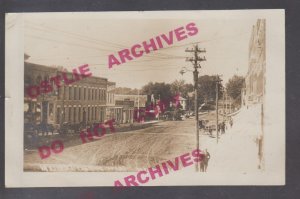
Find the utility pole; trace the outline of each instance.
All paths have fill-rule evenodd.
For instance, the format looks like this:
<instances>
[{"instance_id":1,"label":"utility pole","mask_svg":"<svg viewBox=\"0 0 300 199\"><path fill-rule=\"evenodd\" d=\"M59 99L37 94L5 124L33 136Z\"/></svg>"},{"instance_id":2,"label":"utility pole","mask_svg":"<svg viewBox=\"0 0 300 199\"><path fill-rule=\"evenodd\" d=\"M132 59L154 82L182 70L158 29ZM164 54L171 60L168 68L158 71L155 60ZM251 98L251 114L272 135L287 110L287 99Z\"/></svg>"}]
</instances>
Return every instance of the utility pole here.
<instances>
[{"instance_id":1,"label":"utility pole","mask_svg":"<svg viewBox=\"0 0 300 199\"><path fill-rule=\"evenodd\" d=\"M225 88L223 88L223 102L222 106L223 112L223 123L225 119L225 105L224 107L225 101Z\"/></svg>"},{"instance_id":2,"label":"utility pole","mask_svg":"<svg viewBox=\"0 0 300 199\"><path fill-rule=\"evenodd\" d=\"M206 61L206 59L204 56L203 58L198 56L199 53L204 53L206 52L205 48L204 50L199 49L198 44L193 47L195 48L190 49L186 49L185 52L191 52L195 55L192 57L188 57L187 56L186 61L192 62L192 63L194 67L193 76L194 74L194 85L195 103L195 121L196 139L196 148L198 152L199 150L199 126L198 101L198 75L199 73L197 69L200 68L201 68L200 63L202 61ZM196 166L196 172L200 171L199 170L199 163L197 163Z\"/></svg>"},{"instance_id":3,"label":"utility pole","mask_svg":"<svg viewBox=\"0 0 300 199\"><path fill-rule=\"evenodd\" d=\"M232 112L232 104L231 97L229 97L229 101L230 111L230 115Z\"/></svg>"},{"instance_id":4,"label":"utility pole","mask_svg":"<svg viewBox=\"0 0 300 199\"><path fill-rule=\"evenodd\" d=\"M139 111L140 107L139 102L140 98L139 100L140 97L139 90L138 88L138 106L137 115L138 121L140 117L139 118L139 113L140 109Z\"/></svg>"},{"instance_id":5,"label":"utility pole","mask_svg":"<svg viewBox=\"0 0 300 199\"><path fill-rule=\"evenodd\" d=\"M225 92L226 97L225 95L226 106L226 110L225 115L226 113L226 120L227 118L228 106L227 108L228 101L227 92Z\"/></svg>"},{"instance_id":6,"label":"utility pole","mask_svg":"<svg viewBox=\"0 0 300 199\"><path fill-rule=\"evenodd\" d=\"M219 135L218 120L218 99L219 85L222 80L220 79L218 75L217 74L216 85L216 126L217 138L217 142L218 144Z\"/></svg>"}]
</instances>

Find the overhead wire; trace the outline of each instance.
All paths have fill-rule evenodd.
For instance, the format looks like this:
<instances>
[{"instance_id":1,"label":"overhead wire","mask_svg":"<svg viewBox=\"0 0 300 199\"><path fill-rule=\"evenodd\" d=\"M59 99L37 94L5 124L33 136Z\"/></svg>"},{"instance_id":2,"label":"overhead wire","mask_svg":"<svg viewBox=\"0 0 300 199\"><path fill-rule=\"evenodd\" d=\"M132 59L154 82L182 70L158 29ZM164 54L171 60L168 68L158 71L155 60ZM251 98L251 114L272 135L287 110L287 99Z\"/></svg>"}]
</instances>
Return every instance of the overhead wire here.
<instances>
[{"instance_id":1,"label":"overhead wire","mask_svg":"<svg viewBox=\"0 0 300 199\"><path fill-rule=\"evenodd\" d=\"M113 45L109 47L119 48L121 48L117 50L119 50L123 48L128 48L127 46L110 42L103 40L101 40L93 38L83 35L77 33L73 33L57 29L58 28L53 28L42 26L35 27L38 25L33 25L31 22L31 24L27 22L31 28L42 31L50 31L55 32L55 31L75 36L80 39L84 41L93 42L93 44L96 43L100 43L102 46L102 43L100 42L111 44L109 45ZM167 54L157 53L156 55L170 56L171 55ZM145 56L151 56L154 54L150 55L149 54ZM107 48L106 50L108 50Z\"/></svg>"},{"instance_id":2,"label":"overhead wire","mask_svg":"<svg viewBox=\"0 0 300 199\"><path fill-rule=\"evenodd\" d=\"M112 46L107 46L110 48L124 48L124 47L128 48L128 47L112 42L104 41L76 33L71 33L67 31L58 30L57 28L51 28L43 26L43 29L39 26L38 28L31 24L31 28L41 31L46 32L50 30L50 31L55 32L62 32L62 33L75 36L78 39L82 41L89 42L93 42L93 44L98 43L102 45L103 42ZM186 57L184 56L176 56L151 50L149 51L152 52L156 52L150 56L148 54L144 56L150 58L150 60L134 60L130 62L131 64L137 62L141 63L154 62L168 62L173 60L174 59L182 59ZM34 35L30 35L26 34L28 36L30 36L38 39L42 39L48 41L57 42L69 45L78 46L90 49L92 48L93 49L101 51L111 52L111 49L98 48L98 47L83 45L84 44L73 43L52 39L47 38ZM187 43L184 44L171 46L160 49L158 50L166 50L170 49L183 47L185 46L208 42L215 41L226 38L224 37L218 37L220 38L216 38L199 41ZM93 65L98 65L107 66L107 64L97 63L95 64L90 64ZM244 33L240 33L236 35L232 35L231 37L237 37L235 36L246 34ZM155 70L157 69L153 69L149 68L144 70ZM144 71L142 70L130 70L133 71ZM99 56L95 55L95 57L101 57L99 54ZM34 60L42 60L38 58L37 58ZM53 59L52 57L48 59ZM90 56L88 57L92 57L94 56ZM160 69L162 69L161 66Z\"/></svg>"}]
</instances>

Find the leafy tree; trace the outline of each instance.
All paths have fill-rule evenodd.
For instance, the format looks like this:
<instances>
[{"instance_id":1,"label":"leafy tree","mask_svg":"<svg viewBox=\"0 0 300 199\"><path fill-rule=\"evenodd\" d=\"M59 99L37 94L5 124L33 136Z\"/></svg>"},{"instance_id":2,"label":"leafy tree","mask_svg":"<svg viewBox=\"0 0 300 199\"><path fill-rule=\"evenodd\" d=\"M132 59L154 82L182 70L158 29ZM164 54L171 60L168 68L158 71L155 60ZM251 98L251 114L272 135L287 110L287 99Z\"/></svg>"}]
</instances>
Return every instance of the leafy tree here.
<instances>
[{"instance_id":1,"label":"leafy tree","mask_svg":"<svg viewBox=\"0 0 300 199\"><path fill-rule=\"evenodd\" d=\"M156 83L150 82L149 83L142 87L142 89L141 94L150 95L152 95L153 94L155 99L159 99L159 98L163 100L171 99L172 97L171 88L170 84L167 84L163 82L162 83L154 82Z\"/></svg>"},{"instance_id":2,"label":"leafy tree","mask_svg":"<svg viewBox=\"0 0 300 199\"><path fill-rule=\"evenodd\" d=\"M241 102L241 91L245 84L245 78L241 76L234 75L231 79L229 79L228 83L226 85L227 92L230 97L238 104L242 103Z\"/></svg>"},{"instance_id":3,"label":"leafy tree","mask_svg":"<svg viewBox=\"0 0 300 199\"><path fill-rule=\"evenodd\" d=\"M216 97L216 84L217 76L213 76L203 75L205 76L200 76L198 82L198 93L199 103L214 101L215 101ZM220 99L222 96L222 85L220 82L218 90L219 92L218 94Z\"/></svg>"},{"instance_id":4,"label":"leafy tree","mask_svg":"<svg viewBox=\"0 0 300 199\"><path fill-rule=\"evenodd\" d=\"M192 84L188 84L183 80L175 80L175 81L171 83L171 92L173 95L174 97L176 94L180 94L183 97L187 99L188 98L188 94L189 92L193 92L194 88Z\"/></svg>"}]
</instances>

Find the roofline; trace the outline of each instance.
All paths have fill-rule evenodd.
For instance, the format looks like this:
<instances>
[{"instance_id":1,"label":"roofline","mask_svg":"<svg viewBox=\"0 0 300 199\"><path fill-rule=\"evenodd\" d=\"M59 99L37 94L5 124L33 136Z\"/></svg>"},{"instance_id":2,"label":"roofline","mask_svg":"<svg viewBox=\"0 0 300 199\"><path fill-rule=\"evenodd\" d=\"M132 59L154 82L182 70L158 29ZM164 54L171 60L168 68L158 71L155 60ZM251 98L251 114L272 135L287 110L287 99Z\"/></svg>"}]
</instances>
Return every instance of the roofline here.
<instances>
[{"instance_id":1,"label":"roofline","mask_svg":"<svg viewBox=\"0 0 300 199\"><path fill-rule=\"evenodd\" d=\"M34 63L25 61L24 64L25 62L24 66L26 64L33 65L46 68L53 69L59 69L57 68L52 66L48 66ZM92 73L92 76L90 77L99 79L103 80L107 80L109 82L107 78L95 76L94 77ZM68 71L67 72L67 73L72 74L72 72ZM62 67L64 66L60 66L58 67Z\"/></svg>"}]
</instances>

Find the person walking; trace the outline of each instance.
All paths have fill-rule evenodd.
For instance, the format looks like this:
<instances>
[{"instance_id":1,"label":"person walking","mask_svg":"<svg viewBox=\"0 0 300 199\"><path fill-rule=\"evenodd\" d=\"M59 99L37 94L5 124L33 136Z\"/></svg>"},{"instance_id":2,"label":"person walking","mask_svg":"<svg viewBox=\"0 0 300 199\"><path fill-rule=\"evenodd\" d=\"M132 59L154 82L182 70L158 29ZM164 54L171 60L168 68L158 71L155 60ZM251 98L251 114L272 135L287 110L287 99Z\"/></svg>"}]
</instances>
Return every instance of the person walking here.
<instances>
[{"instance_id":1,"label":"person walking","mask_svg":"<svg viewBox=\"0 0 300 199\"><path fill-rule=\"evenodd\" d=\"M221 125L222 134L226 133L225 132L225 122L223 121Z\"/></svg>"},{"instance_id":2,"label":"person walking","mask_svg":"<svg viewBox=\"0 0 300 199\"><path fill-rule=\"evenodd\" d=\"M232 129L233 124L233 120L230 116L230 125Z\"/></svg>"},{"instance_id":3,"label":"person walking","mask_svg":"<svg viewBox=\"0 0 300 199\"><path fill-rule=\"evenodd\" d=\"M200 152L201 154L201 158L202 156L200 163L200 172L204 172L205 168L205 153L203 153L202 149Z\"/></svg>"},{"instance_id":4,"label":"person walking","mask_svg":"<svg viewBox=\"0 0 300 199\"><path fill-rule=\"evenodd\" d=\"M211 157L209 151L208 153L207 149L205 149L204 156L204 158L202 162L204 163L204 172L206 172L207 171L208 163Z\"/></svg>"}]
</instances>

